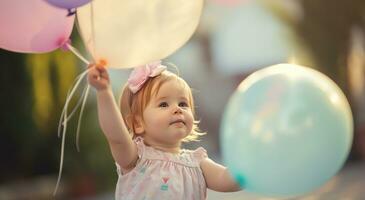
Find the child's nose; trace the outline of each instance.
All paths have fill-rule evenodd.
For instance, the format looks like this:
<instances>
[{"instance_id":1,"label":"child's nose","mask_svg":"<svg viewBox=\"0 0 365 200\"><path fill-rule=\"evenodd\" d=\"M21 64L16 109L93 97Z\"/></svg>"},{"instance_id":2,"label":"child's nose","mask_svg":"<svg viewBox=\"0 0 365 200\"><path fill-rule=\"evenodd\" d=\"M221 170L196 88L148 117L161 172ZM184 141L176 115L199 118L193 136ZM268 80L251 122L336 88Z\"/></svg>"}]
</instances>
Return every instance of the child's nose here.
<instances>
[{"instance_id":1,"label":"child's nose","mask_svg":"<svg viewBox=\"0 0 365 200\"><path fill-rule=\"evenodd\" d=\"M181 114L182 112L182 108L179 106L175 106L174 110L174 114Z\"/></svg>"}]
</instances>

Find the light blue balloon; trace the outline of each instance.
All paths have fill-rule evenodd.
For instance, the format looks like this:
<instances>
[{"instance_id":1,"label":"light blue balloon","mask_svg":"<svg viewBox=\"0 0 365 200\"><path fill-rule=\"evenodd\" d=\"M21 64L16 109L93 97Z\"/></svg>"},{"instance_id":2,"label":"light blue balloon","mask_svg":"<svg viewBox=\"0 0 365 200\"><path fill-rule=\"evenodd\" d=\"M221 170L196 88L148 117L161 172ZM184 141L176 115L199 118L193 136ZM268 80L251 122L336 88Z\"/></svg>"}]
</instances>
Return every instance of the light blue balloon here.
<instances>
[{"instance_id":1,"label":"light blue balloon","mask_svg":"<svg viewBox=\"0 0 365 200\"><path fill-rule=\"evenodd\" d=\"M345 96L336 84L326 76L312 69L296 65L286 64L280 64L257 71L244 80L232 96L227 106L223 117L221 129L221 143L223 150L223 159L233 176L246 191L269 196L295 196L304 194L312 191L325 183L338 172L343 165L349 153L353 137L353 122L351 110Z\"/></svg>"}]
</instances>

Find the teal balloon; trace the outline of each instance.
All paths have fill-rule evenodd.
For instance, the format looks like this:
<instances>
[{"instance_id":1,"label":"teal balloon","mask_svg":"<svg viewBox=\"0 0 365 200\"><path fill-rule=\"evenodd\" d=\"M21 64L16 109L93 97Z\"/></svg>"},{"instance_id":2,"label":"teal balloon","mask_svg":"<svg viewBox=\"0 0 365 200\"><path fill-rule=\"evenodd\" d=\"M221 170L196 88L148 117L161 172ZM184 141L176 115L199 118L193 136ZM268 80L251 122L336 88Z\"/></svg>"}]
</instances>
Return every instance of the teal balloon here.
<instances>
[{"instance_id":1,"label":"teal balloon","mask_svg":"<svg viewBox=\"0 0 365 200\"><path fill-rule=\"evenodd\" d=\"M232 175L236 180L246 191L267 196L296 196L311 192L324 184L340 170L348 156L353 138L353 120L349 104L340 88L330 79L319 72L309 68L290 64L280 64L265 68L254 73L244 80L231 97L224 113L221 126L221 143L224 162L228 167Z\"/></svg>"}]
</instances>

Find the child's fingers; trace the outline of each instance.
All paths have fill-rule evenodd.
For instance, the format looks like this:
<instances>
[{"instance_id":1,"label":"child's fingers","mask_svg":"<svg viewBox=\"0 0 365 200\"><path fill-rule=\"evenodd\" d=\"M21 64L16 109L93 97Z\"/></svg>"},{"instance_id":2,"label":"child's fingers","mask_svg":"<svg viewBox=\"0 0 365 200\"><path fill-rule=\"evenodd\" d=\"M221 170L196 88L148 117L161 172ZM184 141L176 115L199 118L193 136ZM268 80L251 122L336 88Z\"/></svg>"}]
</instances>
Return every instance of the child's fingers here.
<instances>
[{"instance_id":1,"label":"child's fingers","mask_svg":"<svg viewBox=\"0 0 365 200\"><path fill-rule=\"evenodd\" d=\"M101 72L100 75L102 78L108 79L109 77L108 73L105 69L105 71Z\"/></svg>"},{"instance_id":2,"label":"child's fingers","mask_svg":"<svg viewBox=\"0 0 365 200\"><path fill-rule=\"evenodd\" d=\"M97 65L93 63L92 63L88 65L88 67L89 73L88 71L89 77L90 79L94 79L97 80L100 75L100 73L97 69L97 67L96 69Z\"/></svg>"},{"instance_id":3,"label":"child's fingers","mask_svg":"<svg viewBox=\"0 0 365 200\"><path fill-rule=\"evenodd\" d=\"M88 65L89 73L90 74L94 74L92 75L97 74L99 75L101 73L98 67L99 66L93 63L92 63Z\"/></svg>"},{"instance_id":4,"label":"child's fingers","mask_svg":"<svg viewBox=\"0 0 365 200\"><path fill-rule=\"evenodd\" d=\"M102 65L96 65L96 69L100 71L101 72L106 71L105 67Z\"/></svg>"},{"instance_id":5,"label":"child's fingers","mask_svg":"<svg viewBox=\"0 0 365 200\"><path fill-rule=\"evenodd\" d=\"M93 83L97 83L99 80L104 79L109 80L108 72L107 71L104 66L92 63L88 65L89 70L88 77L89 81L91 81Z\"/></svg>"},{"instance_id":6,"label":"child's fingers","mask_svg":"<svg viewBox=\"0 0 365 200\"><path fill-rule=\"evenodd\" d=\"M95 80L97 80L100 75L100 73L96 70L90 70L89 73L89 75L88 75L90 79Z\"/></svg>"},{"instance_id":7,"label":"child's fingers","mask_svg":"<svg viewBox=\"0 0 365 200\"><path fill-rule=\"evenodd\" d=\"M101 65L97 65L96 67L99 72L101 77L104 78L108 78L108 76L109 78L108 73L105 67Z\"/></svg>"}]
</instances>

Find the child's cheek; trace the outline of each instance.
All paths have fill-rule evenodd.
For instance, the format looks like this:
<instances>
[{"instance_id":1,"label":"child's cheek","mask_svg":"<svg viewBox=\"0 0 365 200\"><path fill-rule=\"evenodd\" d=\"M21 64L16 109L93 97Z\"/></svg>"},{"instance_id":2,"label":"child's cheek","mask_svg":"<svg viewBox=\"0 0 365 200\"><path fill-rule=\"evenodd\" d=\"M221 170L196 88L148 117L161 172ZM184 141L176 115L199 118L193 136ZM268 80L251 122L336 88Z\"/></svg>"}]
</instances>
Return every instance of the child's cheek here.
<instances>
[{"instance_id":1,"label":"child's cheek","mask_svg":"<svg viewBox=\"0 0 365 200\"><path fill-rule=\"evenodd\" d=\"M187 123L187 127L191 132L193 125L193 121L194 121L193 117L190 117Z\"/></svg>"},{"instance_id":2,"label":"child's cheek","mask_svg":"<svg viewBox=\"0 0 365 200\"><path fill-rule=\"evenodd\" d=\"M159 128L163 127L163 124L166 122L164 120L160 119L157 119L153 120L151 125L155 127L154 128L158 129Z\"/></svg>"}]
</instances>

